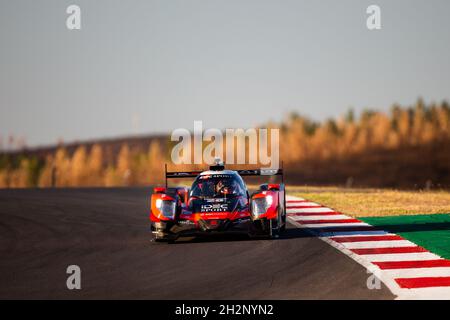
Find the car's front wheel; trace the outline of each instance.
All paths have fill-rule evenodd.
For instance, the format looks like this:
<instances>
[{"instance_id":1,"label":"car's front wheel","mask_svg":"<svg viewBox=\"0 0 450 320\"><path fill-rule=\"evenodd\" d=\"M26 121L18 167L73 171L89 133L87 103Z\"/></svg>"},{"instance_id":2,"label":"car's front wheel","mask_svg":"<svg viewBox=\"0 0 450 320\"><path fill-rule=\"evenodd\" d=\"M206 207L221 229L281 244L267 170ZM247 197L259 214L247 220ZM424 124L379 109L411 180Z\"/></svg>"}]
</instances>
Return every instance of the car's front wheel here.
<instances>
[{"instance_id":1,"label":"car's front wheel","mask_svg":"<svg viewBox=\"0 0 450 320\"><path fill-rule=\"evenodd\" d=\"M280 235L283 230L284 232L285 224L284 222L283 224L283 219L282 214L281 216L282 211L281 207L278 207L277 217L268 221L269 223L268 227L269 235L270 239L279 238Z\"/></svg>"},{"instance_id":2,"label":"car's front wheel","mask_svg":"<svg viewBox=\"0 0 450 320\"><path fill-rule=\"evenodd\" d=\"M269 221L269 227L268 229L269 233L269 237L270 239L274 239L279 238L280 232L280 228L279 228L277 219L272 219L270 220Z\"/></svg>"},{"instance_id":3,"label":"car's front wheel","mask_svg":"<svg viewBox=\"0 0 450 320\"><path fill-rule=\"evenodd\" d=\"M170 235L168 231L168 227L165 223L157 222L152 222L151 225L151 231L153 236L152 239L153 242L166 242L170 243L175 241L176 237L171 234Z\"/></svg>"},{"instance_id":4,"label":"car's front wheel","mask_svg":"<svg viewBox=\"0 0 450 320\"><path fill-rule=\"evenodd\" d=\"M286 214L286 210L285 208L281 210L281 220L282 224L280 230L282 232L286 230L286 218L287 220Z\"/></svg>"}]
</instances>

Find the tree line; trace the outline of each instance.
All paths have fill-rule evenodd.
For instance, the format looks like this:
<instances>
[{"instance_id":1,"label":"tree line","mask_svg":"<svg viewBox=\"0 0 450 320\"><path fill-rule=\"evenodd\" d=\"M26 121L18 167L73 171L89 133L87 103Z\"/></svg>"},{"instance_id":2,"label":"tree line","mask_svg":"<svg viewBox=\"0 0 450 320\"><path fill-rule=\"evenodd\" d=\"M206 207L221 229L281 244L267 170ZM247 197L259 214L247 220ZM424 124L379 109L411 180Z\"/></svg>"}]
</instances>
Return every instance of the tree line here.
<instances>
[{"instance_id":1,"label":"tree line","mask_svg":"<svg viewBox=\"0 0 450 320\"><path fill-rule=\"evenodd\" d=\"M321 160L335 159L368 152L381 149L390 150L407 147L449 142L450 136L450 108L448 102L426 105L420 98L413 107L403 108L398 105L394 105L389 113L366 110L356 119L352 110L337 120L331 119L321 123L314 122L295 114L291 114L288 120L281 124L283 140L281 151L285 162L294 163L312 159Z\"/></svg>"},{"instance_id":2,"label":"tree line","mask_svg":"<svg viewBox=\"0 0 450 320\"><path fill-rule=\"evenodd\" d=\"M351 109L341 117L320 122L314 121L295 113L290 114L287 118L279 123L270 123L266 127L280 128L280 155L286 167L292 174L291 183L314 182L315 177L327 176L324 183L342 183L359 175L369 175L373 167L379 167L380 172L391 169L392 174L405 173L405 184L417 184L431 179L438 183L442 180L443 187L450 179L450 105L446 102L426 104L420 98L413 106L405 107L394 105L389 112L366 110L357 117ZM121 145L119 152L110 156L100 142L90 147L80 144L71 154L62 146L54 152L39 157L33 154L7 153L0 155L0 188L45 187L123 186L156 184L164 181L164 164L170 157L171 142L163 143L155 138L145 148L133 149L126 142ZM361 179L368 185L372 184L373 179ZM385 186L381 180L373 184ZM432 159L425 163L423 159Z\"/></svg>"}]
</instances>

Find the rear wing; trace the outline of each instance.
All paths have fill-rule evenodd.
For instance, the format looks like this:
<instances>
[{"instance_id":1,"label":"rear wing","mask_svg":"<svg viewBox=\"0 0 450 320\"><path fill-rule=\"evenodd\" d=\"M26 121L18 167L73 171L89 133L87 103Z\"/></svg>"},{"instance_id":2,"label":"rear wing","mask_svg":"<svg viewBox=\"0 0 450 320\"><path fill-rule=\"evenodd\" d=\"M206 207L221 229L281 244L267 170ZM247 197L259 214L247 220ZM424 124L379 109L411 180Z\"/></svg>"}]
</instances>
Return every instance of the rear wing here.
<instances>
[{"instance_id":1,"label":"rear wing","mask_svg":"<svg viewBox=\"0 0 450 320\"><path fill-rule=\"evenodd\" d=\"M281 175L282 177L284 176L283 171L283 169L279 168L281 169L261 169L241 170L236 170L240 176L260 176L271 175L269 176L276 175Z\"/></svg>"},{"instance_id":2,"label":"rear wing","mask_svg":"<svg viewBox=\"0 0 450 320\"><path fill-rule=\"evenodd\" d=\"M268 169L260 168L262 169L239 170L234 170L241 176L275 176L279 175L282 179L283 184L284 182L284 172L283 168L275 169ZM173 178L195 178L204 171L191 171L171 172L167 171L167 164L165 164L165 183L167 188L167 180ZM214 170L214 165L210 168ZM219 167L223 170L223 165Z\"/></svg>"}]
</instances>

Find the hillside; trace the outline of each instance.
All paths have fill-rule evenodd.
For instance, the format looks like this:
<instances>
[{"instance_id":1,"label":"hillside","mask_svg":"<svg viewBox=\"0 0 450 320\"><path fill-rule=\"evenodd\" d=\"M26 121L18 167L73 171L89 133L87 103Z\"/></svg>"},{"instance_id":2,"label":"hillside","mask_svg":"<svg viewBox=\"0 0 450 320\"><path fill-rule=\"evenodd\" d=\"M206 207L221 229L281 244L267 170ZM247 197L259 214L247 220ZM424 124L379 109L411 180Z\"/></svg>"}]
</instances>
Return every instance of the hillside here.
<instances>
[{"instance_id":1,"label":"hillside","mask_svg":"<svg viewBox=\"0 0 450 320\"><path fill-rule=\"evenodd\" d=\"M315 122L294 113L280 123L271 123L267 127L280 129L280 159L285 164L287 183L298 185L335 185L351 187L383 187L413 189L450 189L450 108L447 102L426 105L419 99L415 105L407 107L393 106L390 113L367 110L357 119L351 111L342 117L321 122ZM168 135L149 135L82 142L45 148L29 149L0 155L0 187L97 186L146 185L164 182L162 170L164 163L170 163L171 144Z\"/></svg>"}]
</instances>

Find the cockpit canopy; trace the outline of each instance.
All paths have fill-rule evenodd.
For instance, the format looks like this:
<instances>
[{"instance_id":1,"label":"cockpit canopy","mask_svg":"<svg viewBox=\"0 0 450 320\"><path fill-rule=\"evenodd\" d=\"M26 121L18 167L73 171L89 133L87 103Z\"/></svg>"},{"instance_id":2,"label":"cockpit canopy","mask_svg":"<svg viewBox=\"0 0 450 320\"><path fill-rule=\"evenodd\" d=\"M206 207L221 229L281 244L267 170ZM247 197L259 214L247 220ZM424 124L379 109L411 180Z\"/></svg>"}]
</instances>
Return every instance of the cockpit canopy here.
<instances>
[{"instance_id":1,"label":"cockpit canopy","mask_svg":"<svg viewBox=\"0 0 450 320\"><path fill-rule=\"evenodd\" d=\"M191 188L190 197L211 198L221 198L229 196L242 196L246 195L246 189L244 183L242 179L238 174L226 173L214 173L210 174L203 174L197 177L193 184Z\"/></svg>"}]
</instances>

